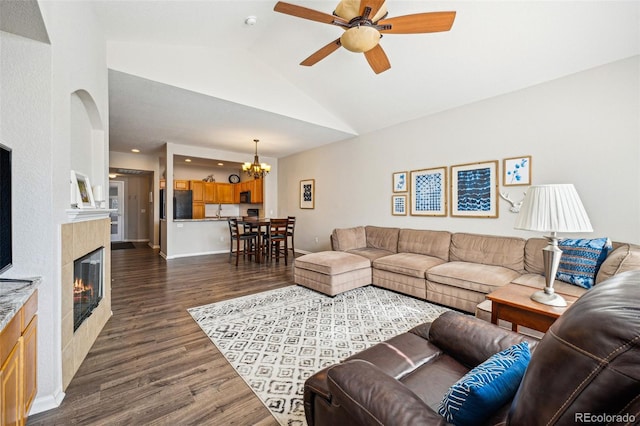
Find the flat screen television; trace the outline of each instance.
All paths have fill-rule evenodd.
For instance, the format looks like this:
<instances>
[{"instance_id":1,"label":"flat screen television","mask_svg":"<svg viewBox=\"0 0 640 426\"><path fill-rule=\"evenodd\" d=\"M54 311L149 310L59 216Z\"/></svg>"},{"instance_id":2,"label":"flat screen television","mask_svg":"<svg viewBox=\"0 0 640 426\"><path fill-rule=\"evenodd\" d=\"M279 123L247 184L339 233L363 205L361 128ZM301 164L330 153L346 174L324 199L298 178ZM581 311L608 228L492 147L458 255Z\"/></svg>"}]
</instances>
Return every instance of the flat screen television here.
<instances>
[{"instance_id":1,"label":"flat screen television","mask_svg":"<svg viewBox=\"0 0 640 426\"><path fill-rule=\"evenodd\" d=\"M12 182L11 159L11 149L1 144L0 145L0 274L12 266L13 259L12 256Z\"/></svg>"}]
</instances>

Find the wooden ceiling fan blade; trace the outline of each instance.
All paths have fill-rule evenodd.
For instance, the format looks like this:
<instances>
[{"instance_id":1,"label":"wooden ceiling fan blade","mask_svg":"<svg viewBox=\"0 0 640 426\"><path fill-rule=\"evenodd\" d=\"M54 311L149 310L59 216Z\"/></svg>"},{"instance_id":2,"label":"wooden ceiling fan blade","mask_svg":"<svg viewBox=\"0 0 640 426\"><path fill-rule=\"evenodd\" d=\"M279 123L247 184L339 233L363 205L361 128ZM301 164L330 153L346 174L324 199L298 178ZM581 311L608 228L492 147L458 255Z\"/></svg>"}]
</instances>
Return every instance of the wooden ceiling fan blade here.
<instances>
[{"instance_id":1,"label":"wooden ceiling fan blade","mask_svg":"<svg viewBox=\"0 0 640 426\"><path fill-rule=\"evenodd\" d=\"M431 12L408 15L400 16L387 19L383 19L378 22L379 25L391 25L391 29L381 29L380 32L390 34L405 34L424 33L448 31L451 29L456 15L454 10L449 12Z\"/></svg>"},{"instance_id":2,"label":"wooden ceiling fan blade","mask_svg":"<svg viewBox=\"0 0 640 426\"><path fill-rule=\"evenodd\" d=\"M330 24L341 23L347 24L347 21L339 17L329 14L304 7L278 1L274 7L274 11L293 16L318 22Z\"/></svg>"},{"instance_id":3,"label":"wooden ceiling fan blade","mask_svg":"<svg viewBox=\"0 0 640 426\"><path fill-rule=\"evenodd\" d=\"M366 52L364 54L369 64L375 73L378 74L387 70L391 68L390 63L386 54L379 44L373 48Z\"/></svg>"},{"instance_id":4,"label":"wooden ceiling fan blade","mask_svg":"<svg viewBox=\"0 0 640 426\"><path fill-rule=\"evenodd\" d=\"M367 18L372 19L378 12L385 2L385 0L361 0L360 7L360 16L364 16L365 8L369 7L371 10Z\"/></svg>"},{"instance_id":5,"label":"wooden ceiling fan blade","mask_svg":"<svg viewBox=\"0 0 640 426\"><path fill-rule=\"evenodd\" d=\"M320 49L301 62L300 65L307 66L311 66L315 64L329 55L341 47L340 37Z\"/></svg>"}]
</instances>

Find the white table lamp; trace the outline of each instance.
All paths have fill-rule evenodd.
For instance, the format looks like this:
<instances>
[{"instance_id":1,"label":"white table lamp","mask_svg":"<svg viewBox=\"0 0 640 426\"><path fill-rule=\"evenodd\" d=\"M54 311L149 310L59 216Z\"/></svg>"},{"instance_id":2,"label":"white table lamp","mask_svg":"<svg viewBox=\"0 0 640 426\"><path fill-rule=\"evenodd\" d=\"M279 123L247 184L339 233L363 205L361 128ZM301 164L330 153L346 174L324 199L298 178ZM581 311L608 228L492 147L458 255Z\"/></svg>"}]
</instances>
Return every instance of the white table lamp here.
<instances>
[{"instance_id":1,"label":"white table lamp","mask_svg":"<svg viewBox=\"0 0 640 426\"><path fill-rule=\"evenodd\" d=\"M551 184L531 186L527 192L514 227L518 229L543 232L549 232L550 236L545 236L549 243L543 250L543 258L546 284L545 289L532 294L531 299L544 304L554 306L567 306L567 302L559 295L554 292L553 285L563 251L558 246L557 232L592 232L593 230L583 205L573 184Z\"/></svg>"}]
</instances>

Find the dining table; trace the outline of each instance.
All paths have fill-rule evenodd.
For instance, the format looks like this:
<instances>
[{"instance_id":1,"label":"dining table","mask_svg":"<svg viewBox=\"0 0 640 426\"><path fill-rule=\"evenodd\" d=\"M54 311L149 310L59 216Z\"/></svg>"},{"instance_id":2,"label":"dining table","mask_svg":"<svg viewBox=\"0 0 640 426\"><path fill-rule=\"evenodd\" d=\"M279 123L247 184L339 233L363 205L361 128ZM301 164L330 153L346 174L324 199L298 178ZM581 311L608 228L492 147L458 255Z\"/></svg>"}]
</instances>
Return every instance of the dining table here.
<instances>
[{"instance_id":1,"label":"dining table","mask_svg":"<svg viewBox=\"0 0 640 426\"><path fill-rule=\"evenodd\" d=\"M257 247L256 254L255 258L257 263L262 263L263 243L263 235L266 235L267 229L263 232L263 228L267 228L270 225L270 218L250 217L242 217L237 220L238 225L245 225L250 227L252 232L257 232L257 241L256 243Z\"/></svg>"}]
</instances>

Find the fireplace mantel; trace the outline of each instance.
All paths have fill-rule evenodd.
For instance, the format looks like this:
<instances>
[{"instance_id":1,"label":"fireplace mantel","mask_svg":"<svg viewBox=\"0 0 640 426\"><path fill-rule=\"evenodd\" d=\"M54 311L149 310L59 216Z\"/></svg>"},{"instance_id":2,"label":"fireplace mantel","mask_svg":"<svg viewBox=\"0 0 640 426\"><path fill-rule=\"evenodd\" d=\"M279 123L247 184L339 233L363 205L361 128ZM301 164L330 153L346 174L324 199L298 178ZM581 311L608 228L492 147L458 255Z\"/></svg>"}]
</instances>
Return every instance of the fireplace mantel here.
<instances>
[{"instance_id":1,"label":"fireplace mantel","mask_svg":"<svg viewBox=\"0 0 640 426\"><path fill-rule=\"evenodd\" d=\"M66 211L70 222L78 222L82 221L100 219L109 217L110 213L117 212L117 209L110 209L88 208L82 209L67 209Z\"/></svg>"}]
</instances>

